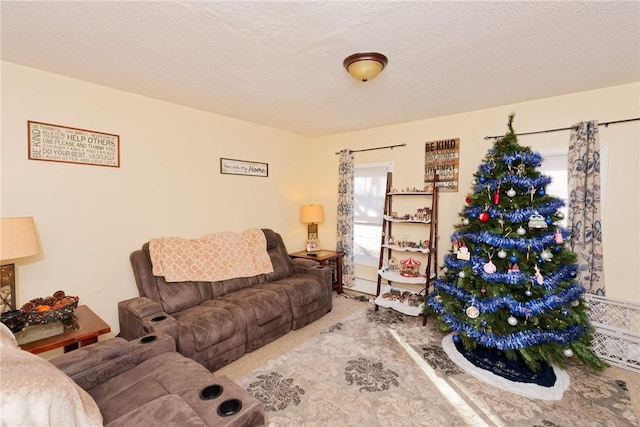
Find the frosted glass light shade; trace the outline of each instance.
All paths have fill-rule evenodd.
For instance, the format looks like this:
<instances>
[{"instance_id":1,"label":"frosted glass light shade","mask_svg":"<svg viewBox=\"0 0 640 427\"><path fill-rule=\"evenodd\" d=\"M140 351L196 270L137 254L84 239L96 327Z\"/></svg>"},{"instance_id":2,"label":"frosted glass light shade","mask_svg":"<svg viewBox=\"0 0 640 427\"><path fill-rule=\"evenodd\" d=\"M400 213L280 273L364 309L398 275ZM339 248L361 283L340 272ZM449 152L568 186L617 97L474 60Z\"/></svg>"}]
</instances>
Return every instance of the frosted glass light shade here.
<instances>
[{"instance_id":1,"label":"frosted glass light shade","mask_svg":"<svg viewBox=\"0 0 640 427\"><path fill-rule=\"evenodd\" d=\"M344 67L349 73L353 77L357 80L364 82L371 80L378 76L388 63L387 57L379 53L369 52L371 53L358 53L348 56L343 62Z\"/></svg>"}]
</instances>

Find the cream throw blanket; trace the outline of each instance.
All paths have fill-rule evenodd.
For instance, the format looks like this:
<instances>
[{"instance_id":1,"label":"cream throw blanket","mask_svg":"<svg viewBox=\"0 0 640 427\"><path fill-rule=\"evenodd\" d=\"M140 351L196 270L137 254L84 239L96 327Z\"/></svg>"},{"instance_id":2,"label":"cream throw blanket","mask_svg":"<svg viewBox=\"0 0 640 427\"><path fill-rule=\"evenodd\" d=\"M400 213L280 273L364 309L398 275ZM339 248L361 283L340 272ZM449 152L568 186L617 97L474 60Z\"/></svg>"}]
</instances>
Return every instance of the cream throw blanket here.
<instances>
[{"instance_id":1,"label":"cream throw blanket","mask_svg":"<svg viewBox=\"0 0 640 427\"><path fill-rule=\"evenodd\" d=\"M249 229L241 233L223 232L209 234L199 239L189 239L172 237L151 239L149 246L154 275L164 277L167 282L197 281L219 281L242 277L249 277L273 272L273 267L268 253L265 235L260 229Z\"/></svg>"},{"instance_id":2,"label":"cream throw blanket","mask_svg":"<svg viewBox=\"0 0 640 427\"><path fill-rule=\"evenodd\" d=\"M90 395L60 370L45 359L20 349L17 344L14 336L4 324L0 324L0 427L77 426L81 427L102 426L102 416L97 405Z\"/></svg>"}]
</instances>

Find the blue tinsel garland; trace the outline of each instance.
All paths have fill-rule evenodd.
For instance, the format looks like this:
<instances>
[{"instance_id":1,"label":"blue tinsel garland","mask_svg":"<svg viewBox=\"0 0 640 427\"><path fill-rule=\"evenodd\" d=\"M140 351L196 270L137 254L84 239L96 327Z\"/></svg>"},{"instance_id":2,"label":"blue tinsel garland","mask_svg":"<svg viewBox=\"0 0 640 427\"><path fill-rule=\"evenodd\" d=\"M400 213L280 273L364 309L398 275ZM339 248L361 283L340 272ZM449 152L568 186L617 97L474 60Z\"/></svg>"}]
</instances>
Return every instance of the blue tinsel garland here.
<instances>
[{"instance_id":1,"label":"blue tinsel garland","mask_svg":"<svg viewBox=\"0 0 640 427\"><path fill-rule=\"evenodd\" d=\"M553 199L542 205L517 209L502 209L496 205L482 206L474 205L463 207L462 214L470 218L478 218L479 214L486 210L492 218L500 218L501 214L503 220L513 223L523 223L528 220L532 215L537 214L548 216L554 215L565 203L560 199Z\"/></svg>"},{"instance_id":2,"label":"blue tinsel garland","mask_svg":"<svg viewBox=\"0 0 640 427\"><path fill-rule=\"evenodd\" d=\"M568 344L575 340L583 333L587 330L587 326L583 326L579 324L575 323L561 330L551 330L547 331L539 330L530 330L504 335L499 335L483 331L469 324L463 323L458 320L452 314L445 312L443 304L435 299L435 295L431 294L428 301L429 305L438 312L441 320L453 330L457 331L473 339L482 345L501 350L513 350L551 342L563 345Z\"/></svg>"},{"instance_id":3,"label":"blue tinsel garland","mask_svg":"<svg viewBox=\"0 0 640 427\"><path fill-rule=\"evenodd\" d=\"M434 280L434 289L441 291L453 296L464 303L465 307L472 305L479 309L480 313L494 313L502 308L508 308L510 314L523 317L541 314L558 307L564 306L579 298L585 291L584 287L576 283L571 285L558 294L548 294L538 299L525 302L520 302L510 295L506 295L489 298L480 298L465 290L440 279Z\"/></svg>"}]
</instances>

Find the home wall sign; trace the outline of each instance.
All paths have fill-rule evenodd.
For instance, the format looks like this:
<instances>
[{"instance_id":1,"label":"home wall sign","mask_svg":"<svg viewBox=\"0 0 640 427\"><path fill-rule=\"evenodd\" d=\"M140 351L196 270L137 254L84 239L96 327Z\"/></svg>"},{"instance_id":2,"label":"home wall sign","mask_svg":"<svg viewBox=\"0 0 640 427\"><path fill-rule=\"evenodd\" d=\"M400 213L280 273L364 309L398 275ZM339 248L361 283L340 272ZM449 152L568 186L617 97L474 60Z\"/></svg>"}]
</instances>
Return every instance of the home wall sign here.
<instances>
[{"instance_id":1,"label":"home wall sign","mask_svg":"<svg viewBox=\"0 0 640 427\"><path fill-rule=\"evenodd\" d=\"M438 185L440 192L457 192L459 184L459 154L460 138L449 139L425 142L425 187L429 188L434 179L434 173L437 171L439 179Z\"/></svg>"},{"instance_id":2,"label":"home wall sign","mask_svg":"<svg viewBox=\"0 0 640 427\"><path fill-rule=\"evenodd\" d=\"M93 165L111 167L120 167L120 141L118 135L33 121L28 121L28 159L36 160Z\"/></svg>"},{"instance_id":3,"label":"home wall sign","mask_svg":"<svg viewBox=\"0 0 640 427\"><path fill-rule=\"evenodd\" d=\"M224 158L220 158L220 173L223 174L242 175L264 177L268 177L268 163L248 161Z\"/></svg>"}]
</instances>

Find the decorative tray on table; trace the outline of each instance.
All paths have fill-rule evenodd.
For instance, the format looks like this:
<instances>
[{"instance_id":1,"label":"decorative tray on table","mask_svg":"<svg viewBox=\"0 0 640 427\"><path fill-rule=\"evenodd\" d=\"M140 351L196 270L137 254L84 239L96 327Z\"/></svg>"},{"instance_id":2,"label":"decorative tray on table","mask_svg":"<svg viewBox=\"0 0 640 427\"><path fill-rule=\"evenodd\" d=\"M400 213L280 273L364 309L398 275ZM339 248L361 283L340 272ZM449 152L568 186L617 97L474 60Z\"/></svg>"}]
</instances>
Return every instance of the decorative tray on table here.
<instances>
[{"instance_id":1,"label":"decorative tray on table","mask_svg":"<svg viewBox=\"0 0 640 427\"><path fill-rule=\"evenodd\" d=\"M69 296L65 295L64 291L58 291L53 294L55 295L42 298L35 298L24 304L21 309L24 322L28 325L38 325L61 321L67 319L73 315L77 307L79 298L78 296Z\"/></svg>"}]
</instances>

